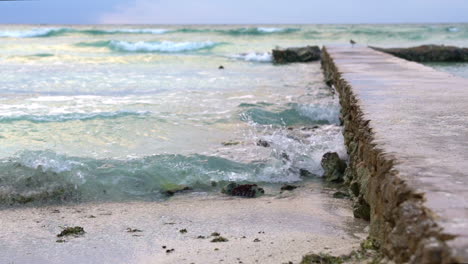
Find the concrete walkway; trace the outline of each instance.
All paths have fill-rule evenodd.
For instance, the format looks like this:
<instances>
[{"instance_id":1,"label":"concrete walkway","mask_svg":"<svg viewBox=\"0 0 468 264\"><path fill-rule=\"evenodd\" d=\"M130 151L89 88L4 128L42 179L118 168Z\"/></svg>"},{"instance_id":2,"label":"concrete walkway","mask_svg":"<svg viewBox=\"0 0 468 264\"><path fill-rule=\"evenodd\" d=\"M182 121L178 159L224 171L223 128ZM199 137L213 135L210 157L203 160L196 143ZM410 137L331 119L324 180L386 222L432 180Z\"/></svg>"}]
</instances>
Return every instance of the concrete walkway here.
<instances>
[{"instance_id":1,"label":"concrete walkway","mask_svg":"<svg viewBox=\"0 0 468 264\"><path fill-rule=\"evenodd\" d=\"M325 47L341 76L351 87L364 116L363 120L370 120L369 125L373 132L374 144L388 156L396 161L394 167L399 176L414 192L423 194L423 203L430 216L441 229L441 233L447 238L446 243L458 260L468 261L468 80L415 63L394 57L365 47Z\"/></svg>"}]
</instances>

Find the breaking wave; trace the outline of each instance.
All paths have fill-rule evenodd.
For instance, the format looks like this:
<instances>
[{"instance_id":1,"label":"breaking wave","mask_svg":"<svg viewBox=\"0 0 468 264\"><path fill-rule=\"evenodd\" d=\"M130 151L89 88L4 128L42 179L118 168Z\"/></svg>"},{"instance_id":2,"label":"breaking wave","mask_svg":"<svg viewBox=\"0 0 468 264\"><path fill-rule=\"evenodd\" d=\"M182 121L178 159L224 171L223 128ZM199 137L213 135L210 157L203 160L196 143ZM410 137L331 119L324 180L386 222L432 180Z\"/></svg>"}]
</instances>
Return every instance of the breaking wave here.
<instances>
[{"instance_id":1,"label":"breaking wave","mask_svg":"<svg viewBox=\"0 0 468 264\"><path fill-rule=\"evenodd\" d=\"M251 108L241 114L241 120L262 125L270 125L289 126L296 125L319 124L339 124L339 106L332 103L323 105L321 104L304 105L296 104L291 104L291 108L278 112L271 111L260 108Z\"/></svg>"},{"instance_id":2,"label":"breaking wave","mask_svg":"<svg viewBox=\"0 0 468 264\"><path fill-rule=\"evenodd\" d=\"M210 32L223 34L236 35L252 35L275 34L282 34L295 32L301 30L297 28L285 28L263 27L255 27L251 28L223 29L207 29L187 28L173 29L151 28L129 28L107 29L93 29L95 28L88 29L66 28L37 28L26 30L0 31L0 37L28 38L41 37L51 37L60 36L68 34L103 35L128 34L153 34L155 35L171 33L210 33Z\"/></svg>"},{"instance_id":3,"label":"breaking wave","mask_svg":"<svg viewBox=\"0 0 468 264\"><path fill-rule=\"evenodd\" d=\"M110 41L101 41L85 43L80 43L76 44L77 46L90 47L106 47L110 49L115 51L126 52L137 52L146 53L153 52L168 53L187 52L201 50L207 50L215 47L222 43L210 42L212 41L200 42L174 42L170 41L154 42L148 42L144 41L134 42L112 40Z\"/></svg>"},{"instance_id":4,"label":"breaking wave","mask_svg":"<svg viewBox=\"0 0 468 264\"><path fill-rule=\"evenodd\" d=\"M293 33L301 30L298 28L285 28L263 27L243 27L245 28L223 29L210 29L188 28L184 28L176 30L173 32L186 33L214 33L232 35L256 35L279 34L284 34Z\"/></svg>"},{"instance_id":5,"label":"breaking wave","mask_svg":"<svg viewBox=\"0 0 468 264\"><path fill-rule=\"evenodd\" d=\"M74 31L73 29L63 28L37 28L35 29L19 31L0 31L0 37L26 38L41 37L48 37L59 36Z\"/></svg>"},{"instance_id":6,"label":"breaking wave","mask_svg":"<svg viewBox=\"0 0 468 264\"><path fill-rule=\"evenodd\" d=\"M171 32L171 30L165 29L160 29L145 28L141 29L114 29L102 30L94 29L82 30L78 30L75 32L80 33L92 35L98 35L119 34L157 34L155 35L163 34Z\"/></svg>"},{"instance_id":7,"label":"breaking wave","mask_svg":"<svg viewBox=\"0 0 468 264\"><path fill-rule=\"evenodd\" d=\"M152 199L162 199L166 190L182 185L186 185L198 190L208 190L213 189L212 182L242 181L247 182L288 182L284 176L284 172L262 163L241 163L218 157L201 155L178 155L170 154L156 155L133 159L122 160L112 159L99 159L67 156L47 151L24 151L17 156L0 161L0 204L11 203L27 203L36 201L65 200L74 200L78 201L95 200Z\"/></svg>"}]
</instances>

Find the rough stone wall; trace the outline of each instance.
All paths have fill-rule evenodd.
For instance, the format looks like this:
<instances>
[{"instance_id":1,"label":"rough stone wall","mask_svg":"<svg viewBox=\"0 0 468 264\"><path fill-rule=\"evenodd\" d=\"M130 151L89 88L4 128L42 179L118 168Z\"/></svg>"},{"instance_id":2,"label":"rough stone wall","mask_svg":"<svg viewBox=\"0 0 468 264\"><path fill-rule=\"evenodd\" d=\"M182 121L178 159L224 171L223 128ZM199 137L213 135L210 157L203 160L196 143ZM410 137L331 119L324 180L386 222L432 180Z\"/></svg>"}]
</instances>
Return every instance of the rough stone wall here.
<instances>
[{"instance_id":1,"label":"rough stone wall","mask_svg":"<svg viewBox=\"0 0 468 264\"><path fill-rule=\"evenodd\" d=\"M424 206L424 195L417 192L408 186L393 166L398 161L393 157L385 153L374 141L371 121L366 119L360 108L359 100L353 93L352 87L343 78L324 46L322 56L322 65L327 83L334 86L339 94L344 128L344 137L350 159L349 165L345 173L345 177L354 201L354 213L356 217L370 220L370 236L380 242L383 253L398 263L459 263L445 242L454 238L443 234L443 230L437 226L435 220L436 216Z\"/></svg>"}]
</instances>

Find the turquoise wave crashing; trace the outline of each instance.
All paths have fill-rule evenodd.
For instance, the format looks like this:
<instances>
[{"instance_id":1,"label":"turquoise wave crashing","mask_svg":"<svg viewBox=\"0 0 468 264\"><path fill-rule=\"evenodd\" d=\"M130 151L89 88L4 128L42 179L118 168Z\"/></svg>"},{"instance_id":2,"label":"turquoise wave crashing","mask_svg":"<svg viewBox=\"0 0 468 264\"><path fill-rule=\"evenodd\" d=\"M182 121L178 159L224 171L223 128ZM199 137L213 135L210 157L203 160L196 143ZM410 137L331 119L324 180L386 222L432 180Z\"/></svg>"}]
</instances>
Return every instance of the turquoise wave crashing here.
<instances>
[{"instance_id":1,"label":"turquoise wave crashing","mask_svg":"<svg viewBox=\"0 0 468 264\"><path fill-rule=\"evenodd\" d=\"M175 53L197 51L203 50L207 50L211 49L215 47L226 43L213 42L209 41L201 42L184 42L162 41L155 41L151 42L147 41L130 42L126 41L111 40L109 41L85 42L81 43L77 43L76 46L83 47L106 47L113 51L124 52L149 53Z\"/></svg>"},{"instance_id":2,"label":"turquoise wave crashing","mask_svg":"<svg viewBox=\"0 0 468 264\"><path fill-rule=\"evenodd\" d=\"M287 28L265 27L242 27L244 28L226 29L206 29L188 28L184 28L176 30L175 32L184 33L214 33L230 35L249 35L253 36L257 35L280 34L285 34L297 32L301 30L300 28Z\"/></svg>"},{"instance_id":3,"label":"turquoise wave crashing","mask_svg":"<svg viewBox=\"0 0 468 264\"><path fill-rule=\"evenodd\" d=\"M289 104L289 108L281 111L273 111L262 108L255 107L255 105L242 105L242 107L249 107L249 109L240 114L240 118L242 121L255 123L261 125L292 126L292 125L329 124L339 124L339 107L332 104L324 104L326 105L314 104L309 105L301 104Z\"/></svg>"},{"instance_id":4,"label":"turquoise wave crashing","mask_svg":"<svg viewBox=\"0 0 468 264\"><path fill-rule=\"evenodd\" d=\"M264 173L265 164L257 163L241 163L218 157L201 155L182 155L170 154L149 156L141 158L125 160L84 158L61 155L51 151L24 151L16 157L0 161L0 204L5 204L68 200L75 201L111 200L115 201L133 199L155 200L164 198L165 191L181 185L186 185L200 191L210 191L221 186L213 187L213 182L243 181L247 182L258 181L258 175Z\"/></svg>"}]
</instances>

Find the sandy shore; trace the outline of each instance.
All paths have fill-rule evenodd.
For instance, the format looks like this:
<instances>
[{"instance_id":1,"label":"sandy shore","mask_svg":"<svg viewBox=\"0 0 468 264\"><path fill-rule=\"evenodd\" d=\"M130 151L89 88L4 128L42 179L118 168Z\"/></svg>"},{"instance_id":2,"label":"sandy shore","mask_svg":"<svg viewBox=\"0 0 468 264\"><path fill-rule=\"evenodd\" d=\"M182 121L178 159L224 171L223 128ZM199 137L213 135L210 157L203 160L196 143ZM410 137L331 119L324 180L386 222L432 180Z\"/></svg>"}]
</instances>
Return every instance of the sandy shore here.
<instances>
[{"instance_id":1,"label":"sandy shore","mask_svg":"<svg viewBox=\"0 0 468 264\"><path fill-rule=\"evenodd\" d=\"M289 262L298 263L304 254L312 252L328 252L334 254L344 254L359 246L359 241L367 236L364 232L367 223L353 218L349 201L331 198L333 191L324 187L319 183L308 183L295 191L273 196L267 196L255 199L236 198L195 193L175 196L171 200L162 202L100 203L59 206L47 206L36 208L18 208L2 209L0 216L0 263L137 263L282 263ZM62 231L62 226L82 226L86 232L82 237L65 237L65 242L59 243L56 235ZM216 243L211 242L213 232L218 232L229 241ZM138 229L143 232L127 232L127 228ZM181 233L180 229L186 229L187 233ZM171 253L165 253L168 249L174 249Z\"/></svg>"}]
</instances>

